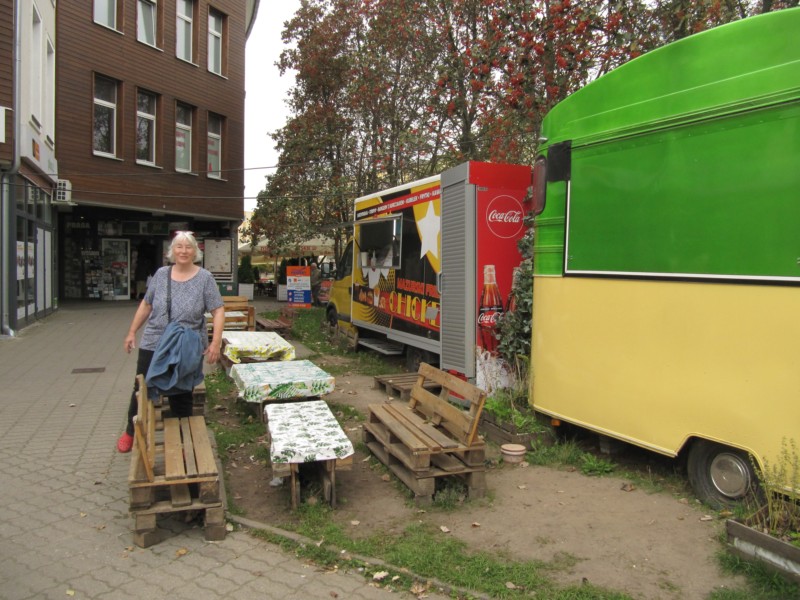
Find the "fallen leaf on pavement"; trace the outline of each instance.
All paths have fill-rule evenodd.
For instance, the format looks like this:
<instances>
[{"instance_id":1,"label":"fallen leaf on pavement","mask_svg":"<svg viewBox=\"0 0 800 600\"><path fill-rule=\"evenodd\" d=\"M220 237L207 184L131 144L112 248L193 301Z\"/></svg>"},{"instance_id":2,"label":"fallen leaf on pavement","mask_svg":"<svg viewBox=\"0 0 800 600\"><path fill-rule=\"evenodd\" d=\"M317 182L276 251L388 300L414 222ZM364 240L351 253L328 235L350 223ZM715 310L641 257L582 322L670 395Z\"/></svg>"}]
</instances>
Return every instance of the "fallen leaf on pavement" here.
<instances>
[{"instance_id":1,"label":"fallen leaf on pavement","mask_svg":"<svg viewBox=\"0 0 800 600\"><path fill-rule=\"evenodd\" d=\"M440 530L445 533L450 533L450 529L448 527L444 526L440 526Z\"/></svg>"},{"instance_id":2,"label":"fallen leaf on pavement","mask_svg":"<svg viewBox=\"0 0 800 600\"><path fill-rule=\"evenodd\" d=\"M182 547L175 552L176 556L179 557L186 555L188 553L188 549L184 547Z\"/></svg>"},{"instance_id":3,"label":"fallen leaf on pavement","mask_svg":"<svg viewBox=\"0 0 800 600\"><path fill-rule=\"evenodd\" d=\"M626 492L630 492L636 489L635 485L629 482L622 483L621 490Z\"/></svg>"},{"instance_id":4,"label":"fallen leaf on pavement","mask_svg":"<svg viewBox=\"0 0 800 600\"><path fill-rule=\"evenodd\" d=\"M481 526L482 525L478 522L473 522L471 525L476 528Z\"/></svg>"}]
</instances>

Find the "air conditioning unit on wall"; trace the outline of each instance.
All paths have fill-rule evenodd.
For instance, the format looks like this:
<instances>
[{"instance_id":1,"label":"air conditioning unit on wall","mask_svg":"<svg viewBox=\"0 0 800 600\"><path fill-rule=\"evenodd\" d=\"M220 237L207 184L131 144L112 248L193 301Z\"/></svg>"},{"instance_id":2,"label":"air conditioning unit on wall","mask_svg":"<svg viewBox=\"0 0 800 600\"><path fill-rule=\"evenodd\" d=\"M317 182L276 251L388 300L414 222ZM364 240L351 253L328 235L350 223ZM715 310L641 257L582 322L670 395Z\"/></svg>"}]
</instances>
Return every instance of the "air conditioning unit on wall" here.
<instances>
[{"instance_id":1,"label":"air conditioning unit on wall","mask_svg":"<svg viewBox=\"0 0 800 600\"><path fill-rule=\"evenodd\" d=\"M70 180L62 179L57 179L55 193L53 200L54 203L58 204L74 206L76 204L72 202L72 185Z\"/></svg>"}]
</instances>

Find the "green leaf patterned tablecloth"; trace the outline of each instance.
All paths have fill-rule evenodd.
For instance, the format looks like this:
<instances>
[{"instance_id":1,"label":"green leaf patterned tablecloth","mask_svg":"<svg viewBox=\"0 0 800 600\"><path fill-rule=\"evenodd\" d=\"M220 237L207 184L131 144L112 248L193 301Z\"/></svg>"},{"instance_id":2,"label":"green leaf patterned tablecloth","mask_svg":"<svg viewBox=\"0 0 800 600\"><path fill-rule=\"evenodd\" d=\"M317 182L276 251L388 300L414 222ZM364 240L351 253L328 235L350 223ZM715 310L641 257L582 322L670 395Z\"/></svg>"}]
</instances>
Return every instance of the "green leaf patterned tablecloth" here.
<instances>
[{"instance_id":1,"label":"green leaf patterned tablecloth","mask_svg":"<svg viewBox=\"0 0 800 600\"><path fill-rule=\"evenodd\" d=\"M224 355L234 363L239 364L242 358L265 361L270 359L287 361L295 359L295 347L275 332L262 332L234 331L224 330L222 337L224 344Z\"/></svg>"},{"instance_id":2,"label":"green leaf patterned tablecloth","mask_svg":"<svg viewBox=\"0 0 800 600\"><path fill-rule=\"evenodd\" d=\"M330 393L334 390L335 381L334 377L307 360L295 360L295 361L235 364L231 368L230 375L244 400L248 402L261 402L318 396Z\"/></svg>"},{"instance_id":3,"label":"green leaf patterned tablecloth","mask_svg":"<svg viewBox=\"0 0 800 600\"><path fill-rule=\"evenodd\" d=\"M302 463L345 458L355 453L351 442L335 418L325 401L315 400L289 403L270 404L265 407L268 427L271 439L270 451L272 463Z\"/></svg>"}]
</instances>

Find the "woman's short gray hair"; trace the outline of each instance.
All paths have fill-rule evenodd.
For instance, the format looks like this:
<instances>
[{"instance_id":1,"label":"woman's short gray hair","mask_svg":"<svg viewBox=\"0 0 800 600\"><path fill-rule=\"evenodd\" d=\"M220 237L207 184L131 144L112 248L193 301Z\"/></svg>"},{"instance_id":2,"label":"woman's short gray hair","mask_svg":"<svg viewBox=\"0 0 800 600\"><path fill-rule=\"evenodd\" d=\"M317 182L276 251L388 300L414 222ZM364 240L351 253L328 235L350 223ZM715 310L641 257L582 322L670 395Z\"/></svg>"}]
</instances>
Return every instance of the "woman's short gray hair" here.
<instances>
[{"instance_id":1,"label":"woman's short gray hair","mask_svg":"<svg viewBox=\"0 0 800 600\"><path fill-rule=\"evenodd\" d=\"M201 262L203 257L203 253L198 244L198 243L192 231L177 231L170 244L167 255L168 262L175 262L175 259L173 249L175 244L179 241L184 241L190 243L195 252L194 263Z\"/></svg>"}]
</instances>

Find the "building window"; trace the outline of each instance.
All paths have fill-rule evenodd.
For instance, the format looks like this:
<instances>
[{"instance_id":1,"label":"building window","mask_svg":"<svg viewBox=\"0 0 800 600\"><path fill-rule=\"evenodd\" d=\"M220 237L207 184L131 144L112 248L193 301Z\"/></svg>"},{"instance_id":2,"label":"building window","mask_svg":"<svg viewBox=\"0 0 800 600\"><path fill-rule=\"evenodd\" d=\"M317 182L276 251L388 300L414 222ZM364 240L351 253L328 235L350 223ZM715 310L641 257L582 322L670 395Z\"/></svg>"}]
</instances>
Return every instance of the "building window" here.
<instances>
[{"instance_id":1,"label":"building window","mask_svg":"<svg viewBox=\"0 0 800 600\"><path fill-rule=\"evenodd\" d=\"M136 158L137 162L150 165L156 165L156 115L157 99L156 95L140 90L137 94L137 119L136 142Z\"/></svg>"},{"instance_id":2,"label":"building window","mask_svg":"<svg viewBox=\"0 0 800 600\"><path fill-rule=\"evenodd\" d=\"M105 155L116 156L117 104L118 84L115 80L99 75L95 75L94 84L94 109L93 132L93 148L95 153Z\"/></svg>"},{"instance_id":3,"label":"building window","mask_svg":"<svg viewBox=\"0 0 800 600\"><path fill-rule=\"evenodd\" d=\"M43 111L44 121L43 125L46 138L51 147L54 147L55 131L55 46L49 38L47 41L47 54L45 70L44 97L44 106Z\"/></svg>"},{"instance_id":4,"label":"building window","mask_svg":"<svg viewBox=\"0 0 800 600\"><path fill-rule=\"evenodd\" d=\"M207 152L208 156L207 161L208 165L207 174L208 178L222 179L221 169L222 165L222 147L223 125L223 117L209 112L208 119L208 133Z\"/></svg>"},{"instance_id":5,"label":"building window","mask_svg":"<svg viewBox=\"0 0 800 600\"><path fill-rule=\"evenodd\" d=\"M118 15L118 9L117 4L118 0L94 0L94 22L116 30L117 29Z\"/></svg>"},{"instance_id":6,"label":"building window","mask_svg":"<svg viewBox=\"0 0 800 600\"><path fill-rule=\"evenodd\" d=\"M177 0L176 17L176 54L178 58L190 62L194 62L194 38L195 40L194 28L195 0Z\"/></svg>"},{"instance_id":7,"label":"building window","mask_svg":"<svg viewBox=\"0 0 800 600\"><path fill-rule=\"evenodd\" d=\"M30 92L31 96L30 101L31 119L33 123L37 128L41 127L42 113L42 90L43 74L42 70L44 64L42 60L43 34L43 27L41 18L35 6L32 6L32 16L30 46Z\"/></svg>"},{"instance_id":8,"label":"building window","mask_svg":"<svg viewBox=\"0 0 800 600\"><path fill-rule=\"evenodd\" d=\"M224 63L224 31L225 19L224 15L212 9L209 10L208 31L208 70L219 75L223 75Z\"/></svg>"},{"instance_id":9,"label":"building window","mask_svg":"<svg viewBox=\"0 0 800 600\"><path fill-rule=\"evenodd\" d=\"M157 40L156 36L158 19L157 18L157 5L156 0L137 0L137 40L148 45L155 47L157 46Z\"/></svg>"},{"instance_id":10,"label":"building window","mask_svg":"<svg viewBox=\"0 0 800 600\"><path fill-rule=\"evenodd\" d=\"M188 172L192 171L192 123L193 111L192 107L182 104L177 104L176 113L175 156L175 167L177 171Z\"/></svg>"}]
</instances>

